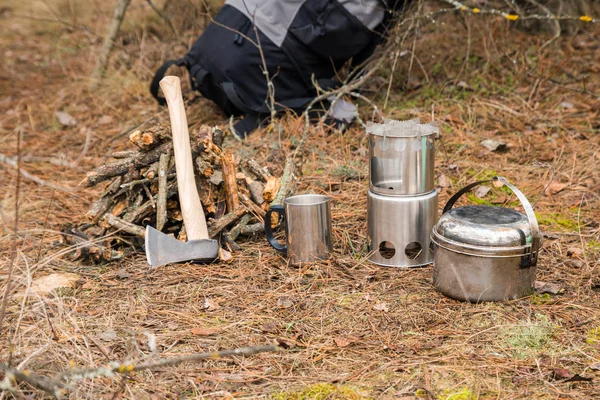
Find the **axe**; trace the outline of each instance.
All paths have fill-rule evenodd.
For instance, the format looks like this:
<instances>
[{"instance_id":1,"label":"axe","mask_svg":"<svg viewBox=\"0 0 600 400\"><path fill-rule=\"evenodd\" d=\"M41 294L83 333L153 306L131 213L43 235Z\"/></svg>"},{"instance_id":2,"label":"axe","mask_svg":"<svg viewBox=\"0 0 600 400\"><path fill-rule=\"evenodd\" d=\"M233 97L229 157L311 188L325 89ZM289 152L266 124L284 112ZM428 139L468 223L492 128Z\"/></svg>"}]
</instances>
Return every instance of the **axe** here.
<instances>
[{"instance_id":1,"label":"axe","mask_svg":"<svg viewBox=\"0 0 600 400\"><path fill-rule=\"evenodd\" d=\"M145 250L148 263L153 267L157 267L169 263L185 261L196 261L209 262L217 259L219 247L218 242L209 238L205 216L195 183L187 120L181 91L180 80L177 76L166 76L159 82L168 106L172 131L179 200L188 242L182 242L159 231L149 226L146 227L145 242Z\"/></svg>"}]
</instances>

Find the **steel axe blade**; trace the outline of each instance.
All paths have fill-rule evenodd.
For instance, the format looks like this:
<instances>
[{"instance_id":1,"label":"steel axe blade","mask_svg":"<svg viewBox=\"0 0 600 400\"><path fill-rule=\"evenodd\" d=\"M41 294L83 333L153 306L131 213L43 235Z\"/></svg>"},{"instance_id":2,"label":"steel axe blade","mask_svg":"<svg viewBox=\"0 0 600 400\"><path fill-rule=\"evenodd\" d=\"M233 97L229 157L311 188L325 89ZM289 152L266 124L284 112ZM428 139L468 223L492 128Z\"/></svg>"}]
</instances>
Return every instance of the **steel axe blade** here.
<instances>
[{"instance_id":1,"label":"steel axe blade","mask_svg":"<svg viewBox=\"0 0 600 400\"><path fill-rule=\"evenodd\" d=\"M210 262L214 260L218 254L219 246L218 241L210 239L190 240L192 241L182 242L155 229L148 225L146 226L145 243L147 261L153 269L154 268L170 263L174 263L184 261L191 261Z\"/></svg>"}]
</instances>

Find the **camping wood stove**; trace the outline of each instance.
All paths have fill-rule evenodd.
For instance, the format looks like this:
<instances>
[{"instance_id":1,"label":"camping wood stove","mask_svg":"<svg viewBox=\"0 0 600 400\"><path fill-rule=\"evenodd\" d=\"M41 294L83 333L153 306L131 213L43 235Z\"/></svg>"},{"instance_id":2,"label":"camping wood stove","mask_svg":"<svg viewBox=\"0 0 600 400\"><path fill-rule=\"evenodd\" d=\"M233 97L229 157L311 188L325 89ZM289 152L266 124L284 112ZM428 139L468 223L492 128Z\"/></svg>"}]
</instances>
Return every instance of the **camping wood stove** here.
<instances>
[{"instance_id":1,"label":"camping wood stove","mask_svg":"<svg viewBox=\"0 0 600 400\"><path fill-rule=\"evenodd\" d=\"M418 120L406 121L387 120L382 124L369 124L366 131L369 136L370 184L367 201L368 225L369 261L382 266L403 267L416 267L431 263L433 259L430 247L430 233L437 220L437 192L434 187L434 157L435 151L434 136L440 132L436 126L429 124L420 124Z\"/></svg>"}]
</instances>

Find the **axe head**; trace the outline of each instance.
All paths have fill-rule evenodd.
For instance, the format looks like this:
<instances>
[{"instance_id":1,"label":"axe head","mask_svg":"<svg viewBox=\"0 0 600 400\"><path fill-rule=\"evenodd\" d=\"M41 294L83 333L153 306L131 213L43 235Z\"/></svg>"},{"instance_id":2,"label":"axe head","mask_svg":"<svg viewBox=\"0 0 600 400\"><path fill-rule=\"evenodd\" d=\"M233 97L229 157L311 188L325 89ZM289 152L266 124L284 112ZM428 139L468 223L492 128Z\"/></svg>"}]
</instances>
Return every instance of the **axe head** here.
<instances>
[{"instance_id":1,"label":"axe head","mask_svg":"<svg viewBox=\"0 0 600 400\"><path fill-rule=\"evenodd\" d=\"M182 242L147 225L145 237L145 249L147 260L151 267L155 268L170 263L189 261L212 262L218 257L219 244L216 240L207 239Z\"/></svg>"}]
</instances>

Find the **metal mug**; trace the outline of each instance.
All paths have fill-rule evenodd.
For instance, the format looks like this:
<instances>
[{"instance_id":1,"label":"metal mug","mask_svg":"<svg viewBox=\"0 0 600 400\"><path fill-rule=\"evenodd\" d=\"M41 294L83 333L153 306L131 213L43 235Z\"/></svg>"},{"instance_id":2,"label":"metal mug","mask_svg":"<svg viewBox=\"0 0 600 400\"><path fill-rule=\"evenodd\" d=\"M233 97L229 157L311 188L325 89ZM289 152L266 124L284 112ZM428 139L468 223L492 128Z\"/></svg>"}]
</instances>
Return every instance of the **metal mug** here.
<instances>
[{"instance_id":1,"label":"metal mug","mask_svg":"<svg viewBox=\"0 0 600 400\"><path fill-rule=\"evenodd\" d=\"M304 194L286 198L283 205L273 205L267 212L265 216L265 234L270 245L288 257L291 264L298 264L329 259L332 249L330 197L324 195ZM286 243L282 244L274 238L271 223L272 213L280 214L280 220L285 227Z\"/></svg>"}]
</instances>

